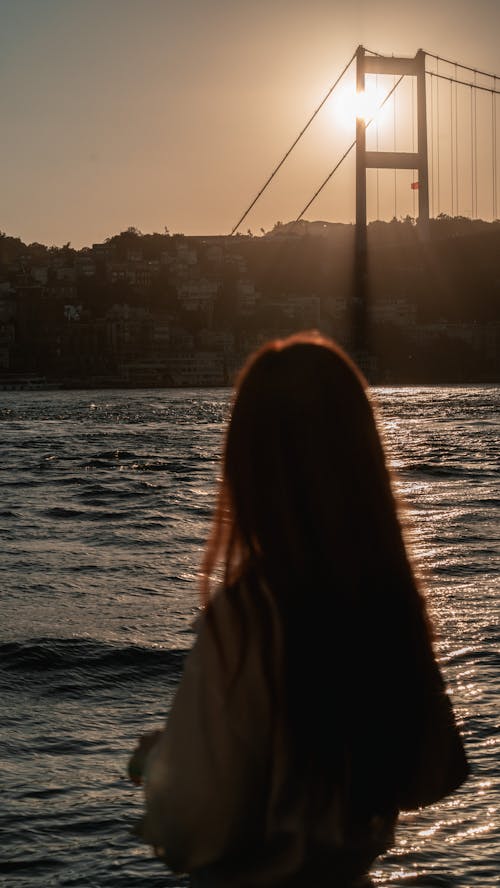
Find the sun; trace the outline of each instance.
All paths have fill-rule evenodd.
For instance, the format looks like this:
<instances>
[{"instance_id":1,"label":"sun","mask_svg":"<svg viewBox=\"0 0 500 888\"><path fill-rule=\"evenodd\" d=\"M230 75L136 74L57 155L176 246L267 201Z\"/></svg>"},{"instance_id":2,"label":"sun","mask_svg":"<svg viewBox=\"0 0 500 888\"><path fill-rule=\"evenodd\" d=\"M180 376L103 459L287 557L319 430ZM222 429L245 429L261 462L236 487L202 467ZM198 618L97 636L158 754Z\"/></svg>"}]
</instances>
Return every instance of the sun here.
<instances>
[{"instance_id":1,"label":"sun","mask_svg":"<svg viewBox=\"0 0 500 888\"><path fill-rule=\"evenodd\" d=\"M355 86L346 87L335 96L332 102L332 115L336 124L349 131L354 131L357 118L364 119L366 123L373 119L380 123L387 114L387 104L382 108L382 104L387 95L387 91L374 83L367 82L364 92L356 92Z\"/></svg>"}]
</instances>

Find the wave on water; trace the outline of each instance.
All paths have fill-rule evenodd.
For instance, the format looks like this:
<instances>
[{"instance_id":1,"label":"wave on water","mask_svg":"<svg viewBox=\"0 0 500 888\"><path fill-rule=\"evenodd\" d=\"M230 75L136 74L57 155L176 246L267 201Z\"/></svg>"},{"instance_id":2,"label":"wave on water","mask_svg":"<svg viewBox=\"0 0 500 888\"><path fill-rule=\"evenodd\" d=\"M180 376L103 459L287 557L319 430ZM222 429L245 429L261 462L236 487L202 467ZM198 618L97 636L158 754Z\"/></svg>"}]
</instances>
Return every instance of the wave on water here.
<instances>
[{"instance_id":1,"label":"wave on water","mask_svg":"<svg viewBox=\"0 0 500 888\"><path fill-rule=\"evenodd\" d=\"M119 511L107 511L97 508L103 504L97 500L87 504L96 507L95 511L86 510L86 511L70 508L56 506L45 510L42 514L49 519L56 519L64 521L71 520L80 520L92 522L111 522L124 519L124 514ZM126 514L127 518L131 516L130 508Z\"/></svg>"},{"instance_id":2,"label":"wave on water","mask_svg":"<svg viewBox=\"0 0 500 888\"><path fill-rule=\"evenodd\" d=\"M165 455L157 452L146 452L136 453L132 451L118 450L114 451L100 451L89 454L83 464L84 470L95 469L125 469L136 472L164 472L175 474L191 472L194 464L202 462L213 462L213 454L198 452L191 454L189 460L184 460L177 458L165 458ZM73 462L80 459L79 455L73 455L65 458Z\"/></svg>"},{"instance_id":3,"label":"wave on water","mask_svg":"<svg viewBox=\"0 0 500 888\"><path fill-rule=\"evenodd\" d=\"M418 461L407 461L404 466L398 467L398 475L403 476L406 474L410 475L414 473L424 476L451 479L455 478L460 479L465 478L469 480L483 480L490 477L494 477L498 475L498 468L472 467L457 463L451 464L447 464Z\"/></svg>"},{"instance_id":4,"label":"wave on water","mask_svg":"<svg viewBox=\"0 0 500 888\"><path fill-rule=\"evenodd\" d=\"M7 642L0 644L0 674L21 673L30 674L30 679L38 678L46 687L47 692L75 688L85 688L89 691L112 684L142 681L158 677L177 680L180 675L187 650L153 648L137 645L121 645L80 638L41 638ZM64 688L59 684L63 679Z\"/></svg>"},{"instance_id":5,"label":"wave on water","mask_svg":"<svg viewBox=\"0 0 500 888\"><path fill-rule=\"evenodd\" d=\"M136 453L130 451L117 449L119 450L101 451L95 454L95 459L105 460L120 461L134 460L138 458Z\"/></svg>"}]
</instances>

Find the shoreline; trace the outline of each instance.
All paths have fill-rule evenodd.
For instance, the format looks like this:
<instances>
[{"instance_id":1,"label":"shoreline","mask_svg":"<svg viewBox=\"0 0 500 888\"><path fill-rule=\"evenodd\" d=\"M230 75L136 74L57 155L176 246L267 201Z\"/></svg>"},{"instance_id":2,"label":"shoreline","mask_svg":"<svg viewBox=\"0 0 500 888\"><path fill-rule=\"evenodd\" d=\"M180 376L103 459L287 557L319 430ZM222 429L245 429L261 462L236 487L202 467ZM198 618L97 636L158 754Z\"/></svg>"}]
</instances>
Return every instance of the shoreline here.
<instances>
[{"instance_id":1,"label":"shoreline","mask_svg":"<svg viewBox=\"0 0 500 888\"><path fill-rule=\"evenodd\" d=\"M68 381L64 382L45 380L36 380L31 378L23 380L0 380L0 392L16 392L83 391L87 390L100 391L108 391L175 390L224 389L230 391L234 386L230 383L179 384L171 383L127 383L122 380L113 380L108 382L89 380L74 382ZM370 387L453 387L476 386L500 386L500 379L482 379L453 380L445 379L438 380L420 379L404 380L396 379L379 379L369 380Z\"/></svg>"}]
</instances>

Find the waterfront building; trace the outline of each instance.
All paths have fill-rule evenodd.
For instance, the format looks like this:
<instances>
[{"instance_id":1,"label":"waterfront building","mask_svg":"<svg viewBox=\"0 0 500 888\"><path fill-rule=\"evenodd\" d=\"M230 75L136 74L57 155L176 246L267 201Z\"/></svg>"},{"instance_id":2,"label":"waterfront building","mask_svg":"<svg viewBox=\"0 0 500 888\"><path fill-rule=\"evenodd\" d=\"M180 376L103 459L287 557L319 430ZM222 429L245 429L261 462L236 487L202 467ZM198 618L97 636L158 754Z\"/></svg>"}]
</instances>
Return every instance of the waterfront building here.
<instances>
[{"instance_id":1,"label":"waterfront building","mask_svg":"<svg viewBox=\"0 0 500 888\"><path fill-rule=\"evenodd\" d=\"M223 355L217 352L209 351L193 351L168 355L165 362L168 373L173 385L190 387L211 386L221 386L227 384L227 370Z\"/></svg>"}]
</instances>

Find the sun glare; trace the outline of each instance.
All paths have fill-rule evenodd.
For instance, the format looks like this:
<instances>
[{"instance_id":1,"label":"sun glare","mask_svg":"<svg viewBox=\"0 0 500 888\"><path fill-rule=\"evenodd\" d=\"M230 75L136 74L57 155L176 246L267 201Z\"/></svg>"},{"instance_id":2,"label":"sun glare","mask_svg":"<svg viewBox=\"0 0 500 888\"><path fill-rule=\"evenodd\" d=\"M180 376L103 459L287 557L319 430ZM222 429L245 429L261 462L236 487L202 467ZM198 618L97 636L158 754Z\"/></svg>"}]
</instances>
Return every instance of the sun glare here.
<instances>
[{"instance_id":1,"label":"sun glare","mask_svg":"<svg viewBox=\"0 0 500 888\"><path fill-rule=\"evenodd\" d=\"M340 91L333 103L332 111L335 122L347 130L354 130L356 118L364 119L366 123L372 119L382 122L387 112L389 102L381 108L382 103L387 95L387 90L375 84L367 83L365 91L357 93L353 86Z\"/></svg>"}]
</instances>

